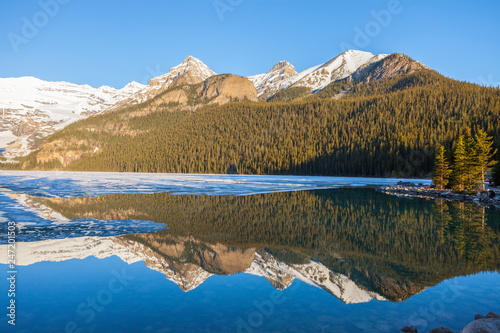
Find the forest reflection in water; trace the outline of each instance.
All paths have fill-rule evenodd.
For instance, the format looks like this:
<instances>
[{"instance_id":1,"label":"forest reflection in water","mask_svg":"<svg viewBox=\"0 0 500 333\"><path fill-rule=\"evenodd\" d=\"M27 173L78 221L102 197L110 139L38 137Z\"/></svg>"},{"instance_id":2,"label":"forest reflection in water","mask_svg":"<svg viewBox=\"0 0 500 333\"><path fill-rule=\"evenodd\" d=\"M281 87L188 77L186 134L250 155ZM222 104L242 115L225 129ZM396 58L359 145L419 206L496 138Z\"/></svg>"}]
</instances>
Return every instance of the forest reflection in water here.
<instances>
[{"instance_id":1,"label":"forest reflection in water","mask_svg":"<svg viewBox=\"0 0 500 333\"><path fill-rule=\"evenodd\" d=\"M485 271L497 271L500 267L499 234L500 212L475 205L439 200L434 201L412 200L388 196L366 188L275 193L246 196L203 196L159 194L120 194L96 197L56 198L37 198L38 201L70 219L89 218L108 220L132 219L159 222L167 225L168 229L152 233L121 236L116 240L148 252L148 257L161 258L174 273L184 280L178 283L181 288L190 289L195 270L195 281L214 274L225 275L257 269L276 287L281 289L298 276L305 276L314 283L334 294L330 289L340 277L349 279L372 297L401 301L448 278Z\"/></svg>"}]
</instances>

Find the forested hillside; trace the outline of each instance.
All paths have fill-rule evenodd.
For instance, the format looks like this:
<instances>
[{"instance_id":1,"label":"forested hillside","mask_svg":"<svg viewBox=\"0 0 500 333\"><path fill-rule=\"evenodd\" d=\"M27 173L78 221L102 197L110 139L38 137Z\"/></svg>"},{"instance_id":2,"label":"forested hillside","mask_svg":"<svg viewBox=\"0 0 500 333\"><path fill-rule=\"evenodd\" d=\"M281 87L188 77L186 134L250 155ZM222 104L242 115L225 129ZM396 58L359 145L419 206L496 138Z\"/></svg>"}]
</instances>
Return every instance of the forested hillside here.
<instances>
[{"instance_id":1,"label":"forested hillside","mask_svg":"<svg viewBox=\"0 0 500 333\"><path fill-rule=\"evenodd\" d=\"M269 102L236 101L223 105L210 105L191 111L181 111L176 103L158 103L161 95L142 104L123 108L113 112L92 117L71 125L48 138L41 148L20 161L24 169L60 169L86 171L170 172L201 173L282 174L372 176L429 176L433 166L435 150L441 143L450 148L452 142L468 128L474 133L482 129L495 138L495 147L500 147L500 90L448 79L433 71L425 68L410 74L401 74L385 79L366 82L347 79L335 82L316 94L304 97L304 91L284 91Z\"/></svg>"}]
</instances>

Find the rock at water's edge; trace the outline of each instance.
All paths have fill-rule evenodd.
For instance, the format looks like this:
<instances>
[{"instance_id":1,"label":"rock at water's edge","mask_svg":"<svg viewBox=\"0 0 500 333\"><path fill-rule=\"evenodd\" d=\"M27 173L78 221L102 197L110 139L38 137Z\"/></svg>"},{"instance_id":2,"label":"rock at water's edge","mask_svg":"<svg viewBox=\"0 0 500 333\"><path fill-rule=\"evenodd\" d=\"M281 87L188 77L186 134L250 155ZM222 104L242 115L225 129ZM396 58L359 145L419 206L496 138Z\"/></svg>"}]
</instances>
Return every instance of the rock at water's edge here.
<instances>
[{"instance_id":1,"label":"rock at water's edge","mask_svg":"<svg viewBox=\"0 0 500 333\"><path fill-rule=\"evenodd\" d=\"M434 329L429 332L430 333L453 333L453 331L448 328L444 327L438 327Z\"/></svg>"},{"instance_id":2,"label":"rock at water's edge","mask_svg":"<svg viewBox=\"0 0 500 333\"><path fill-rule=\"evenodd\" d=\"M474 321L468 324L461 332L462 333L496 333L500 332L500 320L496 318L483 318Z\"/></svg>"},{"instance_id":3,"label":"rock at water's edge","mask_svg":"<svg viewBox=\"0 0 500 333\"><path fill-rule=\"evenodd\" d=\"M416 328L413 326L405 326L400 330L406 333L416 333L418 332Z\"/></svg>"}]
</instances>

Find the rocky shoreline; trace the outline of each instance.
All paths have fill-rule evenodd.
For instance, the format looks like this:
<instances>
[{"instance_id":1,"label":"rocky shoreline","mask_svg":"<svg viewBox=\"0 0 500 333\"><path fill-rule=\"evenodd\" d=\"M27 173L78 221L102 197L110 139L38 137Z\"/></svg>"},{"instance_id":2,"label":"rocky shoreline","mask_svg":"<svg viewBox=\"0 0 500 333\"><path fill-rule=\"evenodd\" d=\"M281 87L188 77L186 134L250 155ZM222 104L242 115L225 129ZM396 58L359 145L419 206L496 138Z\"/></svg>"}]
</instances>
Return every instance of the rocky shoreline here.
<instances>
[{"instance_id":1,"label":"rocky shoreline","mask_svg":"<svg viewBox=\"0 0 500 333\"><path fill-rule=\"evenodd\" d=\"M491 208L500 209L500 191L488 190L474 194L466 194L453 192L449 190L439 190L423 185L415 185L414 183L404 182L398 182L397 184L388 186L382 186L377 190L383 193L400 197L432 199L442 199L450 201L471 202Z\"/></svg>"}]
</instances>

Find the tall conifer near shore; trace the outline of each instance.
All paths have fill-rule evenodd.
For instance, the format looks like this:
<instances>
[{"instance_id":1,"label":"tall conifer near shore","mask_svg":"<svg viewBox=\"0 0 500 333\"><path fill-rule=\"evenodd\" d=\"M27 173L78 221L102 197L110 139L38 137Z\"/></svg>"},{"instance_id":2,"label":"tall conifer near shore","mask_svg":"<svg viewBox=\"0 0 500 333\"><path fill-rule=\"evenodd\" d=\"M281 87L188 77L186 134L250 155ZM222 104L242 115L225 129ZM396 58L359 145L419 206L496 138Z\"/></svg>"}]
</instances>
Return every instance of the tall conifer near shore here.
<instances>
[{"instance_id":1,"label":"tall conifer near shore","mask_svg":"<svg viewBox=\"0 0 500 333\"><path fill-rule=\"evenodd\" d=\"M442 190L448 185L449 181L449 177L451 173L450 165L445 155L445 148L441 144L438 154L436 155L435 168L433 178L433 182L438 190Z\"/></svg>"},{"instance_id":2,"label":"tall conifer near shore","mask_svg":"<svg viewBox=\"0 0 500 333\"><path fill-rule=\"evenodd\" d=\"M467 161L466 148L464 140L464 136L460 136L455 146L453 153L452 179L452 186L453 190L458 191L463 191L467 182L467 177L466 173L467 169Z\"/></svg>"},{"instance_id":3,"label":"tall conifer near shore","mask_svg":"<svg viewBox=\"0 0 500 333\"><path fill-rule=\"evenodd\" d=\"M500 163L496 165L496 161L491 160L498 150L492 148L493 144L493 139L486 134L483 130L479 130L473 138L470 134L469 129L465 135L460 136L454 147L453 154L453 162L449 164L446 158L446 151L441 145L436 156L433 178L433 182L437 189L443 190L448 184L448 179L453 191L463 191L472 192L485 190L486 173L494 164L493 177L496 185L500 185Z\"/></svg>"},{"instance_id":4,"label":"tall conifer near shore","mask_svg":"<svg viewBox=\"0 0 500 333\"><path fill-rule=\"evenodd\" d=\"M464 175L464 190L470 193L478 189L479 181L479 166L476 151L476 143L473 136L471 134L470 129L467 129L464 140L465 146L465 152Z\"/></svg>"},{"instance_id":5,"label":"tall conifer near shore","mask_svg":"<svg viewBox=\"0 0 500 333\"><path fill-rule=\"evenodd\" d=\"M479 130L475 137L475 159L477 164L478 174L478 181L480 190L484 191L485 187L485 183L486 173L491 166L495 165L496 161L492 161L492 157L496 154L497 150L492 150L493 141L492 138L487 136L486 132Z\"/></svg>"}]
</instances>

